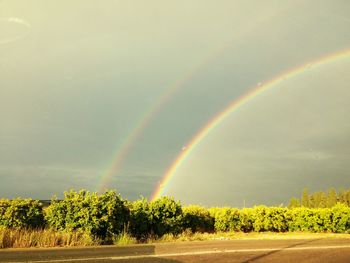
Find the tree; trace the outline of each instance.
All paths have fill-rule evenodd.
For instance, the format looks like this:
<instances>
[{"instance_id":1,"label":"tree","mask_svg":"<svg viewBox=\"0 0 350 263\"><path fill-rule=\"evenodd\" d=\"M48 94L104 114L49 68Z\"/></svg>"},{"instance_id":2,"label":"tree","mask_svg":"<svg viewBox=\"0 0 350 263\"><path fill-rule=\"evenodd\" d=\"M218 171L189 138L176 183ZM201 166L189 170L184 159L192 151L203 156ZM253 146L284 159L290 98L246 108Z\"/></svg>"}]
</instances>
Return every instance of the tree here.
<instances>
[{"instance_id":1,"label":"tree","mask_svg":"<svg viewBox=\"0 0 350 263\"><path fill-rule=\"evenodd\" d=\"M290 202L288 207L291 208L300 207L300 200L294 197L293 196L290 200Z\"/></svg>"},{"instance_id":2,"label":"tree","mask_svg":"<svg viewBox=\"0 0 350 263\"><path fill-rule=\"evenodd\" d=\"M304 188L302 193L301 202L301 206L308 207L310 207L310 201L309 192L307 188Z\"/></svg>"},{"instance_id":3,"label":"tree","mask_svg":"<svg viewBox=\"0 0 350 263\"><path fill-rule=\"evenodd\" d=\"M332 206L336 205L337 201L337 193L335 189L334 188L330 188L332 189L329 189L327 199L327 207L334 207Z\"/></svg>"}]
</instances>

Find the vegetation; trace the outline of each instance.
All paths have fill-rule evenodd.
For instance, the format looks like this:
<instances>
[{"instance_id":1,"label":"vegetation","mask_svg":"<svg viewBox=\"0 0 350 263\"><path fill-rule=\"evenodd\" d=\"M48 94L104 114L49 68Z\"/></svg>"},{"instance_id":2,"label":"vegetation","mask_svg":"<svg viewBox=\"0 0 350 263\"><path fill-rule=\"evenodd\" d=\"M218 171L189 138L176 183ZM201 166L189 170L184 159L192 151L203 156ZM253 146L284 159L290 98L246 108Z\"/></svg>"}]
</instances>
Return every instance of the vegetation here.
<instances>
[{"instance_id":1,"label":"vegetation","mask_svg":"<svg viewBox=\"0 0 350 263\"><path fill-rule=\"evenodd\" d=\"M102 241L87 234L82 232L75 232L77 231L67 232L55 231L51 229L28 229L0 228L0 248L16 248L39 247L45 247L68 246L89 246L98 245L102 244Z\"/></svg>"},{"instance_id":2,"label":"vegetation","mask_svg":"<svg viewBox=\"0 0 350 263\"><path fill-rule=\"evenodd\" d=\"M38 201L30 199L22 199L18 198L13 200L5 199L0 199L0 227L17 228L40 227L44 225L44 219L43 215L42 206Z\"/></svg>"},{"instance_id":3,"label":"vegetation","mask_svg":"<svg viewBox=\"0 0 350 263\"><path fill-rule=\"evenodd\" d=\"M333 187L324 192L320 191L309 194L309 191L306 187L303 191L300 199L293 197L290 199L289 208L297 207L320 208L330 208L339 203L343 204L349 207L350 205L350 189L346 190L341 190L337 192Z\"/></svg>"},{"instance_id":4,"label":"vegetation","mask_svg":"<svg viewBox=\"0 0 350 263\"><path fill-rule=\"evenodd\" d=\"M44 208L39 201L28 199L0 200L0 248L9 247L39 247L114 244L122 245L153 240L200 240L219 233L246 233L272 232L276 233L297 232L330 233L350 233L350 207L343 202L339 202L340 195L334 191L330 191L324 203L332 207L315 208L315 198L314 194L308 194L307 190L303 192L302 200L293 199L293 203L299 206L279 207L256 206L242 209L226 207L222 208L206 208L199 206L181 206L180 202L168 197L163 197L150 202L145 199L130 202L121 198L116 191L108 191L102 194L92 193L84 190L77 192L73 190L64 194L64 200L53 198L50 205Z\"/></svg>"},{"instance_id":5,"label":"vegetation","mask_svg":"<svg viewBox=\"0 0 350 263\"><path fill-rule=\"evenodd\" d=\"M45 211L45 220L48 227L55 230L69 232L74 231L83 232L98 238L107 239L119 234L123 231L125 225L129 220L129 210L124 200L114 191L108 191L100 195L83 190L79 192L72 191L64 193L64 199L59 201L55 197Z\"/></svg>"}]
</instances>

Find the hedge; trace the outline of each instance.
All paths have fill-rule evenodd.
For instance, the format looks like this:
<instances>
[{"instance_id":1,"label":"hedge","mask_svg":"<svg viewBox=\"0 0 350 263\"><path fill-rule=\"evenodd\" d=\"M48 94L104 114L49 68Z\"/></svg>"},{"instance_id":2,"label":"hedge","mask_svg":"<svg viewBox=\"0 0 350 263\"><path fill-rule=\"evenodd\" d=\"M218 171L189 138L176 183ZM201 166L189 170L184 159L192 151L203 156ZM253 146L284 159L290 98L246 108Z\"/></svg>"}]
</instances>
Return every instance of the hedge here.
<instances>
[{"instance_id":1,"label":"hedge","mask_svg":"<svg viewBox=\"0 0 350 263\"><path fill-rule=\"evenodd\" d=\"M45 224L44 219L42 205L39 201L30 199L22 199L18 198L13 200L7 199L0 199L0 226L10 228L25 228L44 227Z\"/></svg>"},{"instance_id":2,"label":"hedge","mask_svg":"<svg viewBox=\"0 0 350 263\"><path fill-rule=\"evenodd\" d=\"M100 238L107 238L120 233L124 230L126 224L129 220L129 210L124 200L114 191L109 191L100 195L83 190L79 192L76 192L72 190L72 191L64 193L64 199L62 200L53 199L45 212L45 219L48 226L56 230L67 231L80 231L85 232Z\"/></svg>"},{"instance_id":3,"label":"hedge","mask_svg":"<svg viewBox=\"0 0 350 263\"><path fill-rule=\"evenodd\" d=\"M116 191L109 191L102 194L93 193L83 190L79 192L73 190L64 194L64 200L53 198L50 205L44 209L39 201L28 199L0 199L0 227L13 228L49 228L60 231L80 231L102 239L107 239L126 231L140 240L153 236L159 237L168 233L177 234L185 230L189 230L193 232L234 231L249 232L253 231L257 232L270 231L275 232L298 231L319 232L350 233L350 208L343 204L338 204L331 208L309 208L301 207L293 208L258 206L240 209L227 207L221 208L206 208L194 205L182 207L180 203L169 197L163 197L150 202L145 199L129 202L121 198Z\"/></svg>"}]
</instances>

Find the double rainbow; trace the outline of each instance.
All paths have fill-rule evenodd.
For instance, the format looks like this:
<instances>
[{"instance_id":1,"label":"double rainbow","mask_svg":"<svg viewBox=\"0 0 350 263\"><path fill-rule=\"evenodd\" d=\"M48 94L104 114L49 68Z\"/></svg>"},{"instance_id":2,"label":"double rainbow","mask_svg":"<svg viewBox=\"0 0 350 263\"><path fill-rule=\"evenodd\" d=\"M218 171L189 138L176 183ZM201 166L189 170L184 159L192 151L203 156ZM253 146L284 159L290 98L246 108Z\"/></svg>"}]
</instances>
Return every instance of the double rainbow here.
<instances>
[{"instance_id":1,"label":"double rainbow","mask_svg":"<svg viewBox=\"0 0 350 263\"><path fill-rule=\"evenodd\" d=\"M311 67L319 66L350 56L350 49L346 49L326 56L302 65L287 71L275 77L264 83L259 83L256 87L252 87L248 92L231 102L225 109L215 116L195 134L186 147L178 156L168 169L152 195L151 200L154 200L160 197L163 193L165 188L170 182L175 175L180 166L185 162L188 157L207 135L211 132L231 114L238 110L243 105L250 101L261 94L277 85L286 79L293 77L307 70Z\"/></svg>"}]
</instances>

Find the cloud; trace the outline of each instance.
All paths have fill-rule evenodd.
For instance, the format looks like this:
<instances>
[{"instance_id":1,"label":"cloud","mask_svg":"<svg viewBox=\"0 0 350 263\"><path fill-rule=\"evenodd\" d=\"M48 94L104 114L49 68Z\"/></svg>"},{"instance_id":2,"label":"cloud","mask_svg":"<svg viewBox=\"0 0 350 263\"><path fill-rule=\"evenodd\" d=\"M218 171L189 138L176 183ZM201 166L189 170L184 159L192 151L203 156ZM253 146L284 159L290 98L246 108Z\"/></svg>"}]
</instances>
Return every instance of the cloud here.
<instances>
[{"instance_id":1,"label":"cloud","mask_svg":"<svg viewBox=\"0 0 350 263\"><path fill-rule=\"evenodd\" d=\"M31 24L23 19L16 17L10 17L8 18L0 18L0 27L3 31L7 32L8 36L2 36L2 38L0 38L0 45L3 44L7 44L21 39L26 37L30 32L32 28ZM11 24L19 25L23 29L18 29L18 28L11 26Z\"/></svg>"}]
</instances>

